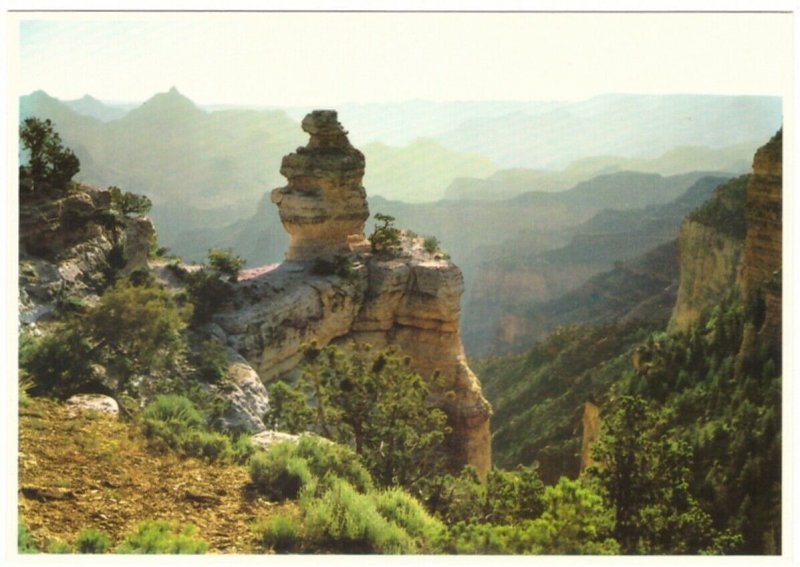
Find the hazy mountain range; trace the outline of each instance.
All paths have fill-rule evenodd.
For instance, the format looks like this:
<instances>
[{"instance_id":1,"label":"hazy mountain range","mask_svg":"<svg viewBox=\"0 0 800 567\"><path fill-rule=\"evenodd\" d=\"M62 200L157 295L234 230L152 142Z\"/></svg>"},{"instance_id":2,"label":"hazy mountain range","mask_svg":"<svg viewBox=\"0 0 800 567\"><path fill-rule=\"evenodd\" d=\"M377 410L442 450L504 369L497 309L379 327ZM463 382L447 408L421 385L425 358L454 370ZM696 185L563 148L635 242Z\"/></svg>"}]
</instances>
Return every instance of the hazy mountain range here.
<instances>
[{"instance_id":1,"label":"hazy mountain range","mask_svg":"<svg viewBox=\"0 0 800 567\"><path fill-rule=\"evenodd\" d=\"M733 176L749 169L755 147L781 126L782 100L772 97L606 95L579 102L415 102L341 105L338 117L366 158L365 183L372 211L396 216L398 226L436 237L464 271L468 295L479 266L489 259L512 270L550 250L566 247L584 222L604 209L632 210L671 201L706 174ZM81 158L80 181L101 186L115 185L150 197L154 204L151 214L159 233L159 242L187 260L202 261L210 247L231 247L252 266L281 261L288 240L268 193L286 182L279 172L281 158L308 140L298 124L308 108L200 107L174 88L138 104L107 104L89 96L63 102L40 91L20 98L20 115L52 119L65 144ZM482 311L471 297L462 320ZM576 287L600 267L574 275ZM464 333L469 348L483 339ZM477 330L495 322L483 318Z\"/></svg>"}]
</instances>

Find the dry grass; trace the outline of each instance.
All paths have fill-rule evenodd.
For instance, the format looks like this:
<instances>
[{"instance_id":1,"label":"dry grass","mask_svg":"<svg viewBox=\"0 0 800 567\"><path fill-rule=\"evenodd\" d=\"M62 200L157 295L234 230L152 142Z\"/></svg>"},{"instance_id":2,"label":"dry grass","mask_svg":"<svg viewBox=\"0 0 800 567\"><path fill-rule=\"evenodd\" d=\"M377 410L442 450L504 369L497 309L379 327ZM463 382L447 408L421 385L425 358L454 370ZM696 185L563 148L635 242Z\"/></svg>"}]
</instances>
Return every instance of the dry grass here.
<instances>
[{"instance_id":1,"label":"dry grass","mask_svg":"<svg viewBox=\"0 0 800 567\"><path fill-rule=\"evenodd\" d=\"M239 465L222 465L152 452L136 426L96 414L83 414L70 419L64 406L52 401L37 399L20 411L19 511L34 541L40 549L45 549L49 540L58 539L72 543L80 529L91 527L104 531L110 536L114 547L140 522L147 519L161 519L183 523L192 522L197 528L197 534L208 542L210 553L257 553L248 524L257 517L269 516L277 507L249 489L247 468Z\"/></svg>"}]
</instances>

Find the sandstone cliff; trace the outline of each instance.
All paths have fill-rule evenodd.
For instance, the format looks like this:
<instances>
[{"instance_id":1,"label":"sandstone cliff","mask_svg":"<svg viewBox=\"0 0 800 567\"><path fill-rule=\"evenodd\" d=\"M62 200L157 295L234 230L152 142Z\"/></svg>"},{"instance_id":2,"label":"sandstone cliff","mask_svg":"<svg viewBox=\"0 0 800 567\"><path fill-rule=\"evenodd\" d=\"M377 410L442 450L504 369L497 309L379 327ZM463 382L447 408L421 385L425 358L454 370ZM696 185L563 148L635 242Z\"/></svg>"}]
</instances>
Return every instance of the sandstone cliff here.
<instances>
[{"instance_id":1,"label":"sandstone cliff","mask_svg":"<svg viewBox=\"0 0 800 567\"><path fill-rule=\"evenodd\" d=\"M719 187L710 201L684 220L679 238L680 284L677 301L669 325L671 331L685 330L698 320L703 310L717 304L737 286L743 299L754 309L755 323L746 333L742 350L745 355L758 334L770 344L779 347L781 339L782 135L780 131L754 155L753 174L735 179Z\"/></svg>"},{"instance_id":2,"label":"sandstone cliff","mask_svg":"<svg viewBox=\"0 0 800 567\"><path fill-rule=\"evenodd\" d=\"M678 242L678 252L680 268L680 280L677 298L668 327L670 332L685 331L698 321L704 311L716 305L733 290L740 278L741 262L745 236L745 191L748 181L747 175L718 186L710 200L687 217L682 224Z\"/></svg>"},{"instance_id":3,"label":"sandstone cliff","mask_svg":"<svg viewBox=\"0 0 800 567\"><path fill-rule=\"evenodd\" d=\"M468 367L459 333L460 298L464 288L461 271L441 255L424 251L422 238L402 235L400 249L392 254L373 253L362 232L368 212L361 180L365 168L362 154L351 146L333 111L314 111L303 120L303 129L310 134L309 145L284 158L281 171L289 181L289 186L274 190L272 199L291 238L286 263L244 272L232 290L227 307L214 317L211 331L242 355L256 369L264 382L290 378L302 360L302 344L315 339L319 345L365 340L376 346L396 345L413 358L416 371L427 377L437 370L445 377L445 389L456 395L441 398L442 406L449 416L454 431L452 451L456 462L474 464L483 475L490 466L489 404L483 397L478 379ZM329 267L331 261L344 262L349 268L347 275L338 275Z\"/></svg>"},{"instance_id":4,"label":"sandstone cliff","mask_svg":"<svg viewBox=\"0 0 800 567\"><path fill-rule=\"evenodd\" d=\"M738 374L751 358L758 356L759 344L768 348L774 358L780 360L782 341L782 128L770 141L756 152L753 164L753 173L746 188L746 210L747 232L744 247L740 283L742 297L753 311L753 320L746 325L737 366Z\"/></svg>"}]
</instances>

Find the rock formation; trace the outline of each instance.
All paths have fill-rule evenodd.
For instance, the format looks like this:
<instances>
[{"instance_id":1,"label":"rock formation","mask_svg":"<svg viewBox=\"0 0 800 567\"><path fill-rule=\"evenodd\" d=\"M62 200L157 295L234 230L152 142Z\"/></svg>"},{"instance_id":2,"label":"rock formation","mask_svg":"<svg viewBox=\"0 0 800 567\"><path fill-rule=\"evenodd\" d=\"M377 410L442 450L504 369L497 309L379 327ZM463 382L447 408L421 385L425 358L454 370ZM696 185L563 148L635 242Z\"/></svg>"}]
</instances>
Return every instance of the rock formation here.
<instances>
[{"instance_id":1,"label":"rock formation","mask_svg":"<svg viewBox=\"0 0 800 567\"><path fill-rule=\"evenodd\" d=\"M363 155L350 145L334 111L314 111L303 120L303 129L312 136L308 145L285 157L280 171L289 179L289 186L275 190L271 196L292 239L286 257L290 262L243 274L233 289L228 308L214 316L213 332L244 357L255 368L263 381L290 379L302 360L302 344L315 339L319 345L367 341L377 347L396 345L414 360L414 370L427 377L438 370L445 379L445 390L456 394L440 401L455 431L450 449L456 462L474 464L483 475L491 465L489 422L490 407L482 395L478 379L468 367L459 333L460 298L464 288L461 270L440 254L425 252L421 238L403 236L401 250L394 254L373 254L362 234L368 211L361 181L365 167ZM320 269L319 260L346 254L351 270L346 278Z\"/></svg>"},{"instance_id":2,"label":"rock formation","mask_svg":"<svg viewBox=\"0 0 800 567\"><path fill-rule=\"evenodd\" d=\"M685 331L699 320L704 310L716 305L733 289L739 277L741 256L744 243L742 239L722 232L711 226L687 218L682 225L678 241L678 251L680 267L680 280L677 299L670 320L668 328L670 332Z\"/></svg>"},{"instance_id":3,"label":"rock formation","mask_svg":"<svg viewBox=\"0 0 800 567\"><path fill-rule=\"evenodd\" d=\"M768 143L756 152L753 164L753 173L746 188L746 210L747 232L744 245L743 258L739 281L742 298L751 311L752 318L746 322L740 348L735 367L735 376L741 376L753 359L757 359L765 349L780 366L782 354L782 128Z\"/></svg>"},{"instance_id":4,"label":"rock formation","mask_svg":"<svg viewBox=\"0 0 800 567\"><path fill-rule=\"evenodd\" d=\"M306 116L302 122L302 129L311 135L308 144L283 158L280 171L288 180L288 185L272 191L272 200L278 207L281 220L291 239L286 255L286 261L307 261L349 252L354 244L364 243L364 224L369 215L365 191L361 184L364 173L365 161L363 154L349 143L346 132L338 122L336 112L331 110L317 110Z\"/></svg>"},{"instance_id":5,"label":"rock formation","mask_svg":"<svg viewBox=\"0 0 800 567\"><path fill-rule=\"evenodd\" d=\"M69 298L92 299L106 287L109 272L116 269L125 274L147 265L147 257L154 230L152 223L146 217L128 218L113 210L111 193L107 190L80 184L61 196L45 191L31 192L24 187L20 194L19 235L20 281L20 321L31 324L53 312L59 304Z\"/></svg>"},{"instance_id":6,"label":"rock formation","mask_svg":"<svg viewBox=\"0 0 800 567\"><path fill-rule=\"evenodd\" d=\"M684 221L679 238L680 282L678 297L669 325L671 331L685 330L698 320L703 310L718 304L735 286L739 287L742 300L756 307L757 328L746 330L742 350L745 354L751 347L756 334L762 335L769 344L780 346L781 336L782 144L782 131L779 131L770 141L756 152L753 163L753 173L745 178L731 181L743 183L744 194L733 200L724 190L727 186L721 186L704 209L716 208L716 212L711 215L693 214ZM731 230L731 222L741 224L741 231ZM740 215L740 219L733 218L734 213Z\"/></svg>"}]
</instances>

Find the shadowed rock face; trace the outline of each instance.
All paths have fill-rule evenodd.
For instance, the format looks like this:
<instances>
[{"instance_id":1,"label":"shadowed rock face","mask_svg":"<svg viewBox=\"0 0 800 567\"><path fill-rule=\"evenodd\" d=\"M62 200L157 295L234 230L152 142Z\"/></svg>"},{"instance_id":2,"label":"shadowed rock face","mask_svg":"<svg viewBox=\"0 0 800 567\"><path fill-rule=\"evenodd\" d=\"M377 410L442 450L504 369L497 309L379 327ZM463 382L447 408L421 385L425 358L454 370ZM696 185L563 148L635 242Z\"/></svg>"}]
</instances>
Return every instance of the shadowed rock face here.
<instances>
[{"instance_id":1,"label":"shadowed rock face","mask_svg":"<svg viewBox=\"0 0 800 567\"><path fill-rule=\"evenodd\" d=\"M302 129L311 135L308 144L283 158L280 173L288 179L288 185L272 192L272 201L278 206L280 218L291 239L285 256L287 261L303 262L349 253L354 246L364 242L364 224L369 215L365 189L361 184L365 167L364 155L349 143L346 132L338 122L336 112L331 110L317 110L306 116L302 122Z\"/></svg>"},{"instance_id":2,"label":"shadowed rock face","mask_svg":"<svg viewBox=\"0 0 800 567\"><path fill-rule=\"evenodd\" d=\"M379 348L394 344L413 359L413 369L426 378L439 371L449 396L439 396L454 432L448 454L456 465L473 464L482 475L491 467L490 406L484 398L477 378L467 364L459 332L460 300L464 289L461 270L440 254L425 252L422 238L402 235L400 252L392 255L373 254L362 232L368 211L362 182L365 164L363 155L350 145L334 111L314 111L303 120L302 128L312 136L307 146L284 158L280 172L288 178L289 186L272 191L272 201L277 204L283 224L292 237L284 264L245 272L233 289L228 308L213 317L221 339L244 356L265 382L291 378L302 362L302 344L314 340L320 345L366 341ZM318 274L308 263L338 254L347 255L352 269L349 277Z\"/></svg>"},{"instance_id":3,"label":"shadowed rock face","mask_svg":"<svg viewBox=\"0 0 800 567\"><path fill-rule=\"evenodd\" d=\"M781 338L782 284L782 128L770 141L756 152L753 164L753 174L747 186L746 202L747 235L745 240L741 287L744 296L755 295L764 306L764 317L758 332L767 336L773 344L780 345Z\"/></svg>"}]
</instances>

